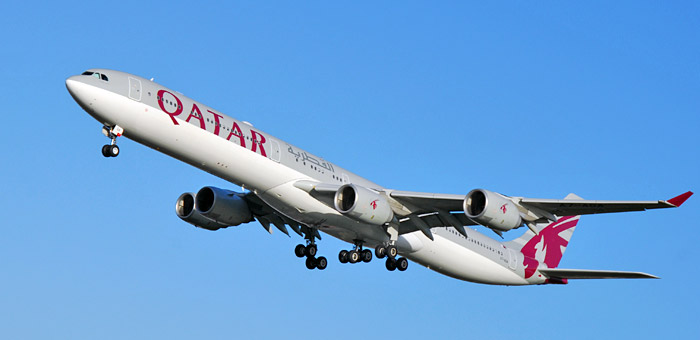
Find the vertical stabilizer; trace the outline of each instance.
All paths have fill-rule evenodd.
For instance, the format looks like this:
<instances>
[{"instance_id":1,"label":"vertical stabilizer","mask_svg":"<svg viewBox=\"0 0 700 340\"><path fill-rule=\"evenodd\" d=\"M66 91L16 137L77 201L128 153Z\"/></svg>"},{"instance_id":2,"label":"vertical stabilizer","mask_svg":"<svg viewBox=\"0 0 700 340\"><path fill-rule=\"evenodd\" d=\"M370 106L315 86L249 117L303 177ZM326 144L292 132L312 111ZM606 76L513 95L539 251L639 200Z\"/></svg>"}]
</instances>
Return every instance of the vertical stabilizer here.
<instances>
[{"instance_id":1,"label":"vertical stabilizer","mask_svg":"<svg viewBox=\"0 0 700 340\"><path fill-rule=\"evenodd\" d=\"M550 268L556 268L559 264L567 247L579 220L580 216L566 216L564 217L558 217L556 222L536 224L535 228L538 232L536 236L530 229L519 238L504 244L509 247L520 251L524 256L525 278L531 277L539 267ZM564 199L582 199L574 194L570 194Z\"/></svg>"}]
</instances>

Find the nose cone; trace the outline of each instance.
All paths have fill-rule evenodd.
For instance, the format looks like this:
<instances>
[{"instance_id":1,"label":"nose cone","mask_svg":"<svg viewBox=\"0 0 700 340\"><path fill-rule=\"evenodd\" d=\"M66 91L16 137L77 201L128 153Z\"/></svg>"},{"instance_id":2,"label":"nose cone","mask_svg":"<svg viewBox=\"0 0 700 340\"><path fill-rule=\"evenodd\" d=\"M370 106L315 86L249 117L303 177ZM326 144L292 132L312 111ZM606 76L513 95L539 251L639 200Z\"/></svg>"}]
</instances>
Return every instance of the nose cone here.
<instances>
[{"instance_id":1,"label":"nose cone","mask_svg":"<svg viewBox=\"0 0 700 340\"><path fill-rule=\"evenodd\" d=\"M75 100L78 100L77 95L79 85L79 81L75 79L79 76L73 76L66 79L66 87L68 91Z\"/></svg>"},{"instance_id":2,"label":"nose cone","mask_svg":"<svg viewBox=\"0 0 700 340\"><path fill-rule=\"evenodd\" d=\"M94 101L94 95L91 90L92 86L86 84L80 76L73 76L66 79L66 88L73 98L79 105L82 108L88 113L93 114L92 104Z\"/></svg>"}]
</instances>

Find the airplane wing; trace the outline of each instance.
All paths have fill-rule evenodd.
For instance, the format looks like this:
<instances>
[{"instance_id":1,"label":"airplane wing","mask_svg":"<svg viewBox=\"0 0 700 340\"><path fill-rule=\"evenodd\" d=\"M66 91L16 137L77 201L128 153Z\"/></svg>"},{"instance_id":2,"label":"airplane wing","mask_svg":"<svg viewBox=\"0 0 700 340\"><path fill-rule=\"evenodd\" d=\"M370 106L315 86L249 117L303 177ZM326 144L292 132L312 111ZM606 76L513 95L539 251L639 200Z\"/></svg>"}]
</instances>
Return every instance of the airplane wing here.
<instances>
[{"instance_id":1,"label":"airplane wing","mask_svg":"<svg viewBox=\"0 0 700 340\"><path fill-rule=\"evenodd\" d=\"M453 227L466 236L465 226L470 226L479 224L467 216L464 211L464 204L466 195L429 193L392 190L384 190L383 193L389 198L391 207L400 223L399 233L404 234L420 230L428 237L432 239L431 228L438 227ZM615 201L583 200L572 194L564 200L550 199L539 199L503 196L503 198L512 201L521 212L526 222L535 223L550 221L556 221L556 216L567 216L632 211L640 211L652 209L678 207L694 193L690 191L668 200L648 201ZM301 180L293 184L298 188L303 190L329 206L334 207L333 198L340 185ZM492 228L500 237L502 232Z\"/></svg>"},{"instance_id":2,"label":"airplane wing","mask_svg":"<svg viewBox=\"0 0 700 340\"><path fill-rule=\"evenodd\" d=\"M604 270L584 270L578 269L540 268L538 271L549 278L560 279L636 279L647 278L658 279L659 277L649 274L641 272L616 271Z\"/></svg>"},{"instance_id":3,"label":"airplane wing","mask_svg":"<svg viewBox=\"0 0 700 340\"><path fill-rule=\"evenodd\" d=\"M542 199L515 197L510 197L514 202L537 208L558 216L583 215L591 214L636 211L643 211L649 209L680 207L693 193L690 191L668 200L648 201L617 201L585 200L581 199L575 200ZM450 211L463 211L464 195L426 193L402 191L391 191L390 196L400 201L409 203L417 207L424 207L417 212L423 212L438 208Z\"/></svg>"},{"instance_id":4,"label":"airplane wing","mask_svg":"<svg viewBox=\"0 0 700 340\"><path fill-rule=\"evenodd\" d=\"M527 210L531 209L546 213L547 215L566 216L633 211L643 211L649 209L669 208L681 206L693 193L689 191L668 200L648 201L610 201L575 199L568 198L563 200L553 199L541 199L518 197L507 197L513 202ZM440 194L400 191L391 191L390 196L398 201L406 203L416 209L411 213L422 213L437 209L442 209L448 211L463 211L464 195Z\"/></svg>"},{"instance_id":5,"label":"airplane wing","mask_svg":"<svg viewBox=\"0 0 700 340\"><path fill-rule=\"evenodd\" d=\"M610 201L588 200L561 200L521 198L518 202L524 205L536 207L559 216L582 215L604 213L624 212L631 211L642 211L650 209L669 208L677 207L683 204L693 193L689 191L685 193L668 200L648 201Z\"/></svg>"},{"instance_id":6,"label":"airplane wing","mask_svg":"<svg viewBox=\"0 0 700 340\"><path fill-rule=\"evenodd\" d=\"M505 200L511 201L517 208L528 226L532 228L531 224L557 220L557 216L569 216L630 211L641 211L649 209L669 208L681 206L693 193L689 191L668 200L648 201L614 201L584 200L572 194L563 200L551 199L538 199L519 197L511 197L495 194ZM431 238L429 228L437 226L452 226L465 235L463 226L478 224L464 213L465 195L427 193L403 191L388 191L389 196L396 201L398 207L394 210L401 212L409 218L401 219L400 233L409 232L420 230L427 236ZM420 223L427 216L435 216L430 223ZM502 232L494 228L490 228L501 237ZM505 214L506 206L502 206Z\"/></svg>"}]
</instances>

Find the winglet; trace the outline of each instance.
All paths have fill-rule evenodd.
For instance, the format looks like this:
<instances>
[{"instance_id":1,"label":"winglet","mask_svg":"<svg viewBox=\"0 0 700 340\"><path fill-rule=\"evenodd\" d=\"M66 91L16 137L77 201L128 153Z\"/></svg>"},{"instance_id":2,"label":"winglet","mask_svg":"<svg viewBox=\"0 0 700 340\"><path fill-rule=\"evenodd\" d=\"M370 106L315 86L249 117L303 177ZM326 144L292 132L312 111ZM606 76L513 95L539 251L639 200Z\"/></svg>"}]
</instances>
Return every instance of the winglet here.
<instances>
[{"instance_id":1,"label":"winglet","mask_svg":"<svg viewBox=\"0 0 700 340\"><path fill-rule=\"evenodd\" d=\"M675 206L676 207L680 207L687 199L693 195L693 191L689 191L685 193L670 199L667 202Z\"/></svg>"}]
</instances>

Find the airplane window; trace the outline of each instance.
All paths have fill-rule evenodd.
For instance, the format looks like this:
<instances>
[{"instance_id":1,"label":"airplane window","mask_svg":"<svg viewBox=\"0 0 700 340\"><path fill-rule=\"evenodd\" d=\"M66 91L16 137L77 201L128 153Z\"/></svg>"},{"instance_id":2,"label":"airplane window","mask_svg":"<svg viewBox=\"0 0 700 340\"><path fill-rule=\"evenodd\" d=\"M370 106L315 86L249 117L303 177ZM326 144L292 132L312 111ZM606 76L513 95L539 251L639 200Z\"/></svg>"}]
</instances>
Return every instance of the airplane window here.
<instances>
[{"instance_id":1,"label":"airplane window","mask_svg":"<svg viewBox=\"0 0 700 340\"><path fill-rule=\"evenodd\" d=\"M93 76L97 78L98 79L100 79L100 73L93 73Z\"/></svg>"},{"instance_id":2,"label":"airplane window","mask_svg":"<svg viewBox=\"0 0 700 340\"><path fill-rule=\"evenodd\" d=\"M86 75L88 76L93 74L93 72L87 71L86 71L82 73L82 75Z\"/></svg>"},{"instance_id":3,"label":"airplane window","mask_svg":"<svg viewBox=\"0 0 700 340\"><path fill-rule=\"evenodd\" d=\"M108 77L106 75L102 74L100 76L102 80L107 81L108 81Z\"/></svg>"}]
</instances>

